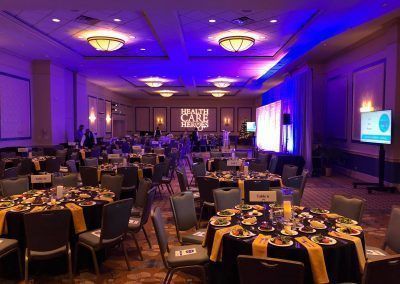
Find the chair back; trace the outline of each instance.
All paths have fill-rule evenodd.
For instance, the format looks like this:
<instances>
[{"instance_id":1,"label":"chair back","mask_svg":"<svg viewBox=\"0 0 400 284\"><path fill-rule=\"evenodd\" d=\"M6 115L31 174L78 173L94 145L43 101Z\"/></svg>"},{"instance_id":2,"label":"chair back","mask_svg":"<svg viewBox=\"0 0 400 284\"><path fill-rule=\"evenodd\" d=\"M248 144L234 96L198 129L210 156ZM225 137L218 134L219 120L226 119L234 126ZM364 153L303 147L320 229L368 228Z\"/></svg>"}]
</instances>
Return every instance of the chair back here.
<instances>
[{"instance_id":1,"label":"chair back","mask_svg":"<svg viewBox=\"0 0 400 284\"><path fill-rule=\"evenodd\" d=\"M78 185L78 175L73 173L70 174L57 176L54 176L53 174L52 181L53 186L62 185L66 187L77 187Z\"/></svg>"},{"instance_id":2,"label":"chair back","mask_svg":"<svg viewBox=\"0 0 400 284\"><path fill-rule=\"evenodd\" d=\"M163 148L154 148L154 153L158 155L164 155L165 149Z\"/></svg>"},{"instance_id":3,"label":"chair back","mask_svg":"<svg viewBox=\"0 0 400 284\"><path fill-rule=\"evenodd\" d=\"M249 161L249 171L262 172L264 172L268 170L268 166L266 162Z\"/></svg>"},{"instance_id":4,"label":"chair back","mask_svg":"<svg viewBox=\"0 0 400 284\"><path fill-rule=\"evenodd\" d=\"M16 178L17 178L19 170L19 167L11 167L4 170L3 178L5 179Z\"/></svg>"},{"instance_id":5,"label":"chair back","mask_svg":"<svg viewBox=\"0 0 400 284\"><path fill-rule=\"evenodd\" d=\"M103 174L101 177L101 186L102 188L106 188L113 192L115 195L115 199L118 200L120 199L121 191L122 191L123 175L118 175Z\"/></svg>"},{"instance_id":6,"label":"chair back","mask_svg":"<svg viewBox=\"0 0 400 284\"><path fill-rule=\"evenodd\" d=\"M400 275L400 254L395 255L387 256L386 257L371 261L367 261L364 272L361 284L374 284L378 283L393 284L399 283Z\"/></svg>"},{"instance_id":7,"label":"chair back","mask_svg":"<svg viewBox=\"0 0 400 284\"><path fill-rule=\"evenodd\" d=\"M205 176L206 174L206 169L205 164L204 162L200 162L198 163L194 163L192 167L192 171L194 176L194 178L201 176Z\"/></svg>"},{"instance_id":8,"label":"chair back","mask_svg":"<svg viewBox=\"0 0 400 284\"><path fill-rule=\"evenodd\" d=\"M61 164L59 160L55 157L50 157L52 158L47 158L45 161L45 171L49 173L52 173L59 172Z\"/></svg>"},{"instance_id":9,"label":"chair back","mask_svg":"<svg viewBox=\"0 0 400 284\"><path fill-rule=\"evenodd\" d=\"M112 152L114 154L123 154L123 153L122 149L113 149Z\"/></svg>"},{"instance_id":10,"label":"chair back","mask_svg":"<svg viewBox=\"0 0 400 284\"><path fill-rule=\"evenodd\" d=\"M285 186L298 190L300 195L300 198L302 198L307 179L308 173L308 171L304 169L301 175L292 177L287 179Z\"/></svg>"},{"instance_id":11,"label":"chair back","mask_svg":"<svg viewBox=\"0 0 400 284\"><path fill-rule=\"evenodd\" d=\"M241 203L241 193L239 188L226 187L224 188L220 188L213 190L215 209L216 211L220 211L226 209L233 208L237 205Z\"/></svg>"},{"instance_id":12,"label":"chair back","mask_svg":"<svg viewBox=\"0 0 400 284\"><path fill-rule=\"evenodd\" d=\"M147 194L151 187L152 183L151 179L145 178L139 182L138 190L137 191L134 206L140 208L144 208L146 204L146 202Z\"/></svg>"},{"instance_id":13,"label":"chair back","mask_svg":"<svg viewBox=\"0 0 400 284\"><path fill-rule=\"evenodd\" d=\"M400 207L393 207L391 213L389 222L386 235L385 245L389 247L392 250L397 253L400 253Z\"/></svg>"},{"instance_id":14,"label":"chair back","mask_svg":"<svg viewBox=\"0 0 400 284\"><path fill-rule=\"evenodd\" d=\"M229 169L229 167L227 165L227 160L225 159L214 159L214 162L216 171L228 171Z\"/></svg>"},{"instance_id":15,"label":"chair back","mask_svg":"<svg viewBox=\"0 0 400 284\"><path fill-rule=\"evenodd\" d=\"M218 151L211 151L210 154L210 158L222 158L222 153Z\"/></svg>"},{"instance_id":16,"label":"chair back","mask_svg":"<svg viewBox=\"0 0 400 284\"><path fill-rule=\"evenodd\" d=\"M154 187L147 191L146 196L145 205L144 205L141 217L141 222L140 220L141 226L142 226L146 224L147 223L151 213L151 210L155 195L156 191L156 188Z\"/></svg>"},{"instance_id":17,"label":"chair back","mask_svg":"<svg viewBox=\"0 0 400 284\"><path fill-rule=\"evenodd\" d=\"M235 151L235 155L237 158L246 159L248 158L248 153L246 150L245 152Z\"/></svg>"},{"instance_id":18,"label":"chair back","mask_svg":"<svg viewBox=\"0 0 400 284\"><path fill-rule=\"evenodd\" d=\"M85 158L84 163L86 167L96 167L97 169L98 165L98 158L94 157L87 157L89 158Z\"/></svg>"},{"instance_id":19,"label":"chair back","mask_svg":"<svg viewBox=\"0 0 400 284\"><path fill-rule=\"evenodd\" d=\"M289 178L293 177L297 175L298 167L294 165L286 164L283 166L282 177L282 181L285 186Z\"/></svg>"},{"instance_id":20,"label":"chair back","mask_svg":"<svg viewBox=\"0 0 400 284\"><path fill-rule=\"evenodd\" d=\"M251 201L249 199L250 195L250 191L269 191L270 189L270 181L268 180L245 180L244 183L244 190L245 202L248 203Z\"/></svg>"},{"instance_id":21,"label":"chair back","mask_svg":"<svg viewBox=\"0 0 400 284\"><path fill-rule=\"evenodd\" d=\"M81 166L79 170L80 170L80 173L83 186L94 186L94 187L98 186L98 174L97 167Z\"/></svg>"},{"instance_id":22,"label":"chair back","mask_svg":"<svg viewBox=\"0 0 400 284\"><path fill-rule=\"evenodd\" d=\"M184 192L188 190L187 186L185 182L185 177L184 172L183 174L184 168L183 170L179 169L181 170L176 170L177 177L178 179L179 187L181 192Z\"/></svg>"},{"instance_id":23,"label":"chair back","mask_svg":"<svg viewBox=\"0 0 400 284\"><path fill-rule=\"evenodd\" d=\"M72 173L77 173L76 161L71 159L71 160L66 161L66 164L69 172Z\"/></svg>"},{"instance_id":24,"label":"chair back","mask_svg":"<svg viewBox=\"0 0 400 284\"><path fill-rule=\"evenodd\" d=\"M6 179L0 180L0 183L3 196L9 196L19 194L21 194L29 190L29 181L28 177L24 176L26 177L22 177L11 179Z\"/></svg>"},{"instance_id":25,"label":"chair back","mask_svg":"<svg viewBox=\"0 0 400 284\"><path fill-rule=\"evenodd\" d=\"M138 182L138 168L134 166L129 166L125 167L119 167L118 166L117 173L123 175L123 180L122 187L132 187L137 186Z\"/></svg>"},{"instance_id":26,"label":"chair back","mask_svg":"<svg viewBox=\"0 0 400 284\"><path fill-rule=\"evenodd\" d=\"M147 164L156 165L157 159L156 155L150 154L144 154L146 155L142 155L142 163Z\"/></svg>"},{"instance_id":27,"label":"chair back","mask_svg":"<svg viewBox=\"0 0 400 284\"><path fill-rule=\"evenodd\" d=\"M67 153L67 149L62 149L64 150L56 150L56 157L59 161L62 166L66 161Z\"/></svg>"},{"instance_id":28,"label":"chair back","mask_svg":"<svg viewBox=\"0 0 400 284\"><path fill-rule=\"evenodd\" d=\"M197 226L197 221L193 193L189 191L185 192L181 192L170 197L170 202L174 217L177 230L181 231L185 231Z\"/></svg>"},{"instance_id":29,"label":"chair back","mask_svg":"<svg viewBox=\"0 0 400 284\"><path fill-rule=\"evenodd\" d=\"M332 212L343 216L357 221L360 222L362 218L363 213L365 204L365 200L359 197L348 197L341 195L334 195L332 198L330 211Z\"/></svg>"},{"instance_id":30,"label":"chair back","mask_svg":"<svg viewBox=\"0 0 400 284\"><path fill-rule=\"evenodd\" d=\"M111 158L107 161L111 164L119 164L123 163L123 157L118 157L120 158Z\"/></svg>"},{"instance_id":31,"label":"chair back","mask_svg":"<svg viewBox=\"0 0 400 284\"><path fill-rule=\"evenodd\" d=\"M18 175L27 175L31 173L32 171L32 163L31 159L27 158L22 158L20 161Z\"/></svg>"},{"instance_id":32,"label":"chair back","mask_svg":"<svg viewBox=\"0 0 400 284\"><path fill-rule=\"evenodd\" d=\"M152 209L151 216L152 221L160 250L164 265L164 266L168 267L165 259L165 252L169 252L168 241L168 235L166 231L165 230L165 223L162 217L161 211L160 207L156 207Z\"/></svg>"},{"instance_id":33,"label":"chair back","mask_svg":"<svg viewBox=\"0 0 400 284\"><path fill-rule=\"evenodd\" d=\"M281 283L302 284L304 280L304 264L300 262L271 258L258 258L250 256L239 255L237 260L240 282L241 284L264 283L268 278L268 283Z\"/></svg>"},{"instance_id":34,"label":"chair back","mask_svg":"<svg viewBox=\"0 0 400 284\"><path fill-rule=\"evenodd\" d=\"M68 246L69 238L71 214L69 210L63 209L61 210L52 210L29 213L24 214L24 221L26 241L26 246L28 250L40 252L50 251Z\"/></svg>"},{"instance_id":35,"label":"chair back","mask_svg":"<svg viewBox=\"0 0 400 284\"><path fill-rule=\"evenodd\" d=\"M200 198L204 203L204 201L212 203L214 203L213 189L214 190L218 188L219 188L219 180L216 178L202 176L198 176L196 179L197 184L199 191Z\"/></svg>"},{"instance_id":36,"label":"chair back","mask_svg":"<svg viewBox=\"0 0 400 284\"><path fill-rule=\"evenodd\" d=\"M6 165L5 161L0 159L0 179L2 179L4 175L5 167L5 163Z\"/></svg>"},{"instance_id":37,"label":"chair back","mask_svg":"<svg viewBox=\"0 0 400 284\"><path fill-rule=\"evenodd\" d=\"M128 229L128 225L131 214L131 210L133 203L133 199L129 198L109 203L103 206L102 220L100 240L100 244L104 241L111 241L121 239L123 238Z\"/></svg>"},{"instance_id":38,"label":"chair back","mask_svg":"<svg viewBox=\"0 0 400 284\"><path fill-rule=\"evenodd\" d=\"M155 183L160 183L162 180L163 175L166 164L164 163L159 163L154 166L154 169L152 177L152 182Z\"/></svg>"},{"instance_id":39,"label":"chair back","mask_svg":"<svg viewBox=\"0 0 400 284\"><path fill-rule=\"evenodd\" d=\"M272 156L270 160L268 171L272 173L276 173L278 162L278 157L276 156Z\"/></svg>"}]
</instances>

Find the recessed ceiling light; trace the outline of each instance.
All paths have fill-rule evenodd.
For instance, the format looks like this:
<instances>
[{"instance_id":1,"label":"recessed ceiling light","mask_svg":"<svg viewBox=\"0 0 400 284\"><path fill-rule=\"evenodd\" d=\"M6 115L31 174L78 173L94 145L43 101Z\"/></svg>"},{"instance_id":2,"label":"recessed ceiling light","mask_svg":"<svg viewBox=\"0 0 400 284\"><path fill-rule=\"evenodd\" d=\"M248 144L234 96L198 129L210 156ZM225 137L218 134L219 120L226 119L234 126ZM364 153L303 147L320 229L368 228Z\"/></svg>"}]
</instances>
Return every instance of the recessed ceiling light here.
<instances>
[{"instance_id":1,"label":"recessed ceiling light","mask_svg":"<svg viewBox=\"0 0 400 284\"><path fill-rule=\"evenodd\" d=\"M208 48L207 51L210 52L213 50L210 48Z\"/></svg>"},{"instance_id":2,"label":"recessed ceiling light","mask_svg":"<svg viewBox=\"0 0 400 284\"><path fill-rule=\"evenodd\" d=\"M212 36L208 36L208 39L214 39L214 37Z\"/></svg>"},{"instance_id":3,"label":"recessed ceiling light","mask_svg":"<svg viewBox=\"0 0 400 284\"><path fill-rule=\"evenodd\" d=\"M129 39L130 38L134 39L136 37L133 35L129 35Z\"/></svg>"},{"instance_id":4,"label":"recessed ceiling light","mask_svg":"<svg viewBox=\"0 0 400 284\"><path fill-rule=\"evenodd\" d=\"M57 18L53 18L52 21L57 23L61 21L61 20Z\"/></svg>"},{"instance_id":5,"label":"recessed ceiling light","mask_svg":"<svg viewBox=\"0 0 400 284\"><path fill-rule=\"evenodd\" d=\"M279 21L275 19L271 19L270 22L271 23L277 23Z\"/></svg>"},{"instance_id":6,"label":"recessed ceiling light","mask_svg":"<svg viewBox=\"0 0 400 284\"><path fill-rule=\"evenodd\" d=\"M117 18L114 18L113 21L116 22L121 22L121 19Z\"/></svg>"},{"instance_id":7,"label":"recessed ceiling light","mask_svg":"<svg viewBox=\"0 0 400 284\"><path fill-rule=\"evenodd\" d=\"M209 23L215 23L217 21L214 19L209 19Z\"/></svg>"},{"instance_id":8,"label":"recessed ceiling light","mask_svg":"<svg viewBox=\"0 0 400 284\"><path fill-rule=\"evenodd\" d=\"M78 36L78 38L83 39L84 37L85 36L82 35Z\"/></svg>"},{"instance_id":9,"label":"recessed ceiling light","mask_svg":"<svg viewBox=\"0 0 400 284\"><path fill-rule=\"evenodd\" d=\"M267 37L263 36L259 36L259 39L265 39Z\"/></svg>"},{"instance_id":10,"label":"recessed ceiling light","mask_svg":"<svg viewBox=\"0 0 400 284\"><path fill-rule=\"evenodd\" d=\"M141 51L145 51L147 49L143 48L140 48Z\"/></svg>"}]
</instances>

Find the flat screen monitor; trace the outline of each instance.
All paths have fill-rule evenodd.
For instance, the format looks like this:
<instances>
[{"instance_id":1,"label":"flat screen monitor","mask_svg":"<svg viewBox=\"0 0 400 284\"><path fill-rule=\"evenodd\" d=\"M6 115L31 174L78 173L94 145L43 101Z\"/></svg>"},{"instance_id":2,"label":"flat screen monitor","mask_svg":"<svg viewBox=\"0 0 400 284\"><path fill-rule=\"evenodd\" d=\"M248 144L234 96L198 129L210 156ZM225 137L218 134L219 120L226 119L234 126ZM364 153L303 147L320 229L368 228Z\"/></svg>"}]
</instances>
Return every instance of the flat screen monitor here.
<instances>
[{"instance_id":1,"label":"flat screen monitor","mask_svg":"<svg viewBox=\"0 0 400 284\"><path fill-rule=\"evenodd\" d=\"M256 122L247 122L246 125L247 123L246 128L247 132L256 132Z\"/></svg>"},{"instance_id":2,"label":"flat screen monitor","mask_svg":"<svg viewBox=\"0 0 400 284\"><path fill-rule=\"evenodd\" d=\"M361 133L360 138L361 142L373 143L378 144L391 144L392 134L391 136L392 130L392 110L383 110L379 111L367 112L361 113Z\"/></svg>"}]
</instances>

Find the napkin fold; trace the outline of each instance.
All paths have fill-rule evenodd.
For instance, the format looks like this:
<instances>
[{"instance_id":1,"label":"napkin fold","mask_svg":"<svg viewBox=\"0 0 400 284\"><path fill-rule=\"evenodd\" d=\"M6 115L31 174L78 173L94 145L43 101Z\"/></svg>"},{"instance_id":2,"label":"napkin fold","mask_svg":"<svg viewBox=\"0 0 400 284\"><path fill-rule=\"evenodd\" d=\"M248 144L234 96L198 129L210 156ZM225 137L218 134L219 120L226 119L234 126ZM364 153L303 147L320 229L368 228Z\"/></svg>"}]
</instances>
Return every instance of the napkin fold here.
<instances>
[{"instance_id":1,"label":"napkin fold","mask_svg":"<svg viewBox=\"0 0 400 284\"><path fill-rule=\"evenodd\" d=\"M225 234L229 233L233 230L242 226L238 225L234 225L236 226L232 226L217 230L215 233L210 258L210 260L215 262L223 260L222 259L222 239Z\"/></svg>"},{"instance_id":2,"label":"napkin fold","mask_svg":"<svg viewBox=\"0 0 400 284\"><path fill-rule=\"evenodd\" d=\"M141 180L142 180L144 176L143 173L143 169L139 168L138 171L138 179Z\"/></svg>"},{"instance_id":3,"label":"napkin fold","mask_svg":"<svg viewBox=\"0 0 400 284\"><path fill-rule=\"evenodd\" d=\"M334 213L327 213L329 214L325 214L327 218L334 219L341 217L343 217L341 215Z\"/></svg>"},{"instance_id":4,"label":"napkin fold","mask_svg":"<svg viewBox=\"0 0 400 284\"><path fill-rule=\"evenodd\" d=\"M252 244L252 255L256 257L267 257L267 252L268 242L271 237L271 235L267 235L259 234L254 240Z\"/></svg>"},{"instance_id":5,"label":"napkin fold","mask_svg":"<svg viewBox=\"0 0 400 284\"><path fill-rule=\"evenodd\" d=\"M99 197L94 198L94 200L101 201L105 201L110 203L113 202L113 198L106 197L102 196L97 196Z\"/></svg>"},{"instance_id":6,"label":"napkin fold","mask_svg":"<svg viewBox=\"0 0 400 284\"><path fill-rule=\"evenodd\" d=\"M17 206L13 206L8 208L0 210L0 235L6 234L8 231L7 227L6 218L5 218L8 211L9 211L16 207Z\"/></svg>"},{"instance_id":7,"label":"napkin fold","mask_svg":"<svg viewBox=\"0 0 400 284\"><path fill-rule=\"evenodd\" d=\"M34 160L32 161L34 165L36 171L40 171L41 170L40 163L38 160Z\"/></svg>"},{"instance_id":8,"label":"napkin fold","mask_svg":"<svg viewBox=\"0 0 400 284\"><path fill-rule=\"evenodd\" d=\"M333 231L328 233L330 236L339 238L354 242L356 250L359 263L360 272L363 273L365 268L366 260L363 246L360 238L346 234Z\"/></svg>"},{"instance_id":9,"label":"napkin fold","mask_svg":"<svg viewBox=\"0 0 400 284\"><path fill-rule=\"evenodd\" d=\"M238 188L240 189L241 193L241 198L244 199L245 197L244 181L245 180L239 179L238 182Z\"/></svg>"},{"instance_id":10,"label":"napkin fold","mask_svg":"<svg viewBox=\"0 0 400 284\"><path fill-rule=\"evenodd\" d=\"M30 212L30 213L43 211L45 208L45 206L35 206Z\"/></svg>"},{"instance_id":11,"label":"napkin fold","mask_svg":"<svg viewBox=\"0 0 400 284\"><path fill-rule=\"evenodd\" d=\"M296 237L295 240L303 246L305 247L308 253L312 271L314 283L329 283L329 279L326 268L322 247L304 236L300 237Z\"/></svg>"},{"instance_id":12,"label":"napkin fold","mask_svg":"<svg viewBox=\"0 0 400 284\"><path fill-rule=\"evenodd\" d=\"M65 205L71 212L74 224L75 232L77 234L78 234L87 230L87 229L83 213L83 208L73 203L68 203Z\"/></svg>"}]
</instances>

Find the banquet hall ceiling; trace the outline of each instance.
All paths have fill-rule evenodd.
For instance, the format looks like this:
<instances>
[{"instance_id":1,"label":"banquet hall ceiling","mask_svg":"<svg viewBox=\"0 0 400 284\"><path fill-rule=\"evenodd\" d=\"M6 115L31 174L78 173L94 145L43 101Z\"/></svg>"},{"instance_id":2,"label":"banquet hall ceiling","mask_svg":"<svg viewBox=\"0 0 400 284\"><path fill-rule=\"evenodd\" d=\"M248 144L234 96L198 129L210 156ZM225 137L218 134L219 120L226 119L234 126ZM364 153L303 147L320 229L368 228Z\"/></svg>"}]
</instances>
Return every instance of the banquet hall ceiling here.
<instances>
[{"instance_id":1,"label":"banquet hall ceiling","mask_svg":"<svg viewBox=\"0 0 400 284\"><path fill-rule=\"evenodd\" d=\"M332 1L292 1L286 0L278 1L222 1L214 6L208 5L216 2L207 0L199 6L184 4L180 1L148 1L144 4L132 6L130 1L117 0L110 3L89 0L84 3L77 1L70 1L70 6L53 6L45 1L40 1L33 7L27 2L23 5L12 5L11 1L4 7L0 3L0 50L31 60L49 60L85 75L90 81L130 97L145 98L158 97L153 88L147 87L141 79L148 77L157 76L167 81L163 87L177 91L176 97L209 97L208 90L215 89L210 81L220 76L230 78L234 81L227 89L230 93L225 97L254 97L265 91L265 80L321 43L342 33L380 17L390 18L395 16L400 6L398 1ZM123 34L127 43L119 50L107 53L96 50L86 42L86 37L95 31L111 30ZM255 45L244 52L234 53L222 49L218 44L218 39L228 34L237 33L249 35L255 38ZM351 41L368 34L369 29L361 33L355 34ZM349 42L334 43L344 48Z\"/></svg>"}]
</instances>

